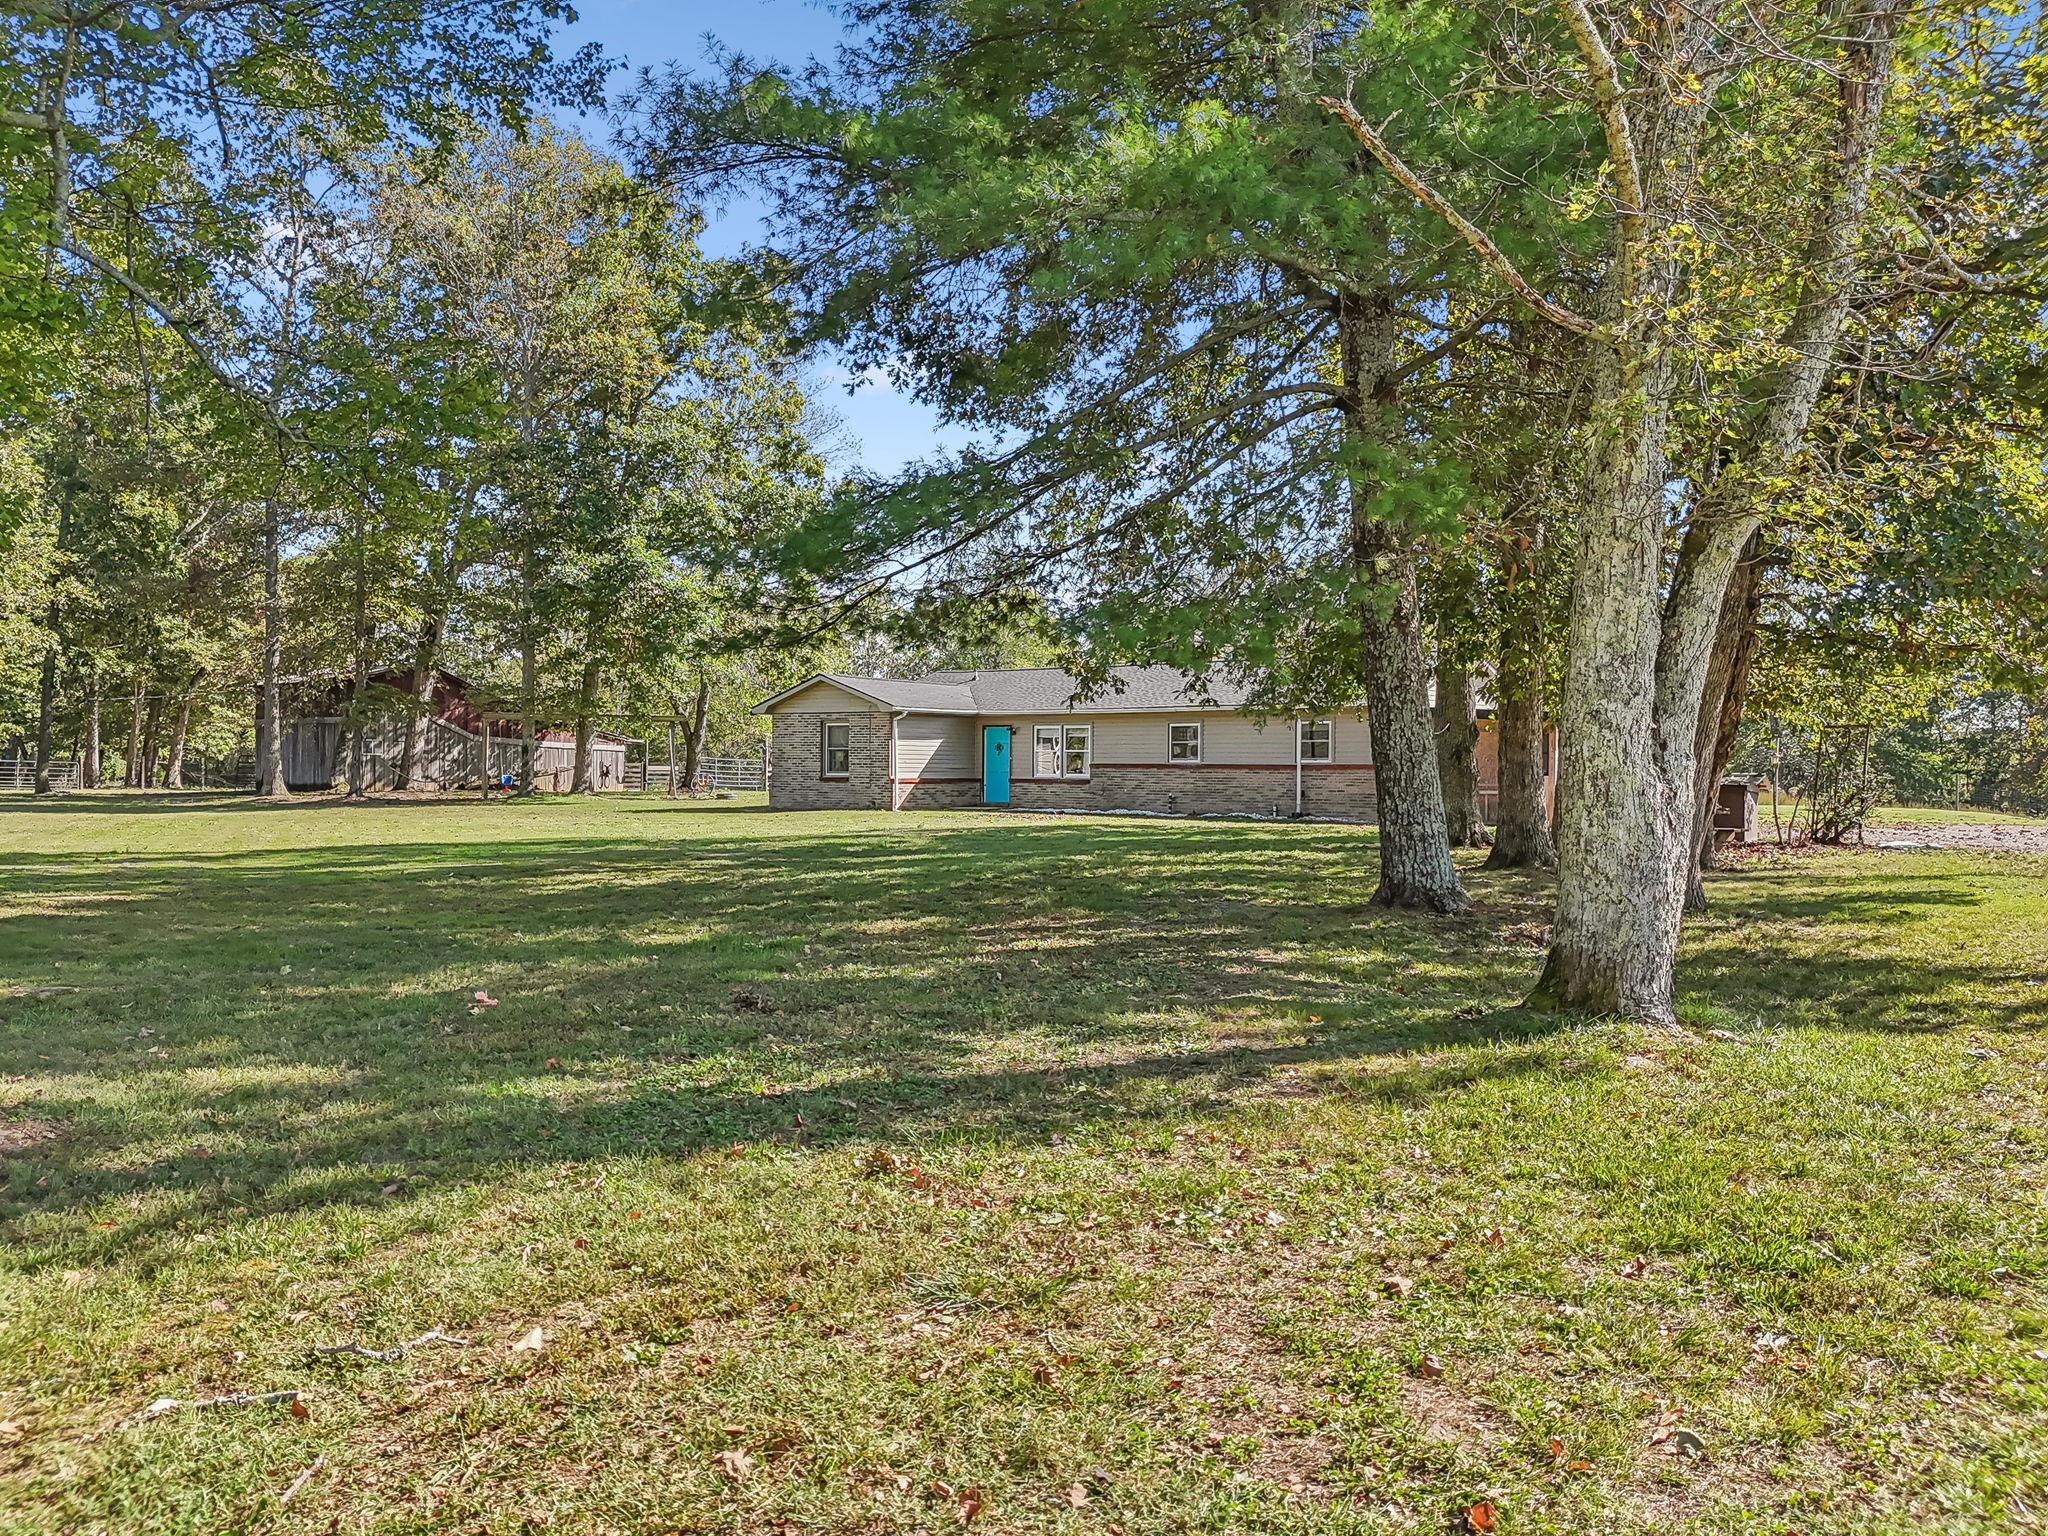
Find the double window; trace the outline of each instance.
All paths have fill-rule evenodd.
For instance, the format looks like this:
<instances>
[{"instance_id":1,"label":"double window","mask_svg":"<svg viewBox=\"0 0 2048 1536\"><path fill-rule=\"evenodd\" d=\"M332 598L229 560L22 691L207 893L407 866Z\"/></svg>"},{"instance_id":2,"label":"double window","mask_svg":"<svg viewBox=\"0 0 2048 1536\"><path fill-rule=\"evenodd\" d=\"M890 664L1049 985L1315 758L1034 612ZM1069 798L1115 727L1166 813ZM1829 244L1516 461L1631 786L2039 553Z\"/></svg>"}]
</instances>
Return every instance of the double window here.
<instances>
[{"instance_id":1,"label":"double window","mask_svg":"<svg viewBox=\"0 0 2048 1536\"><path fill-rule=\"evenodd\" d=\"M850 748L851 726L849 722L828 722L823 726L822 749L822 775L829 778L850 777Z\"/></svg>"},{"instance_id":2,"label":"double window","mask_svg":"<svg viewBox=\"0 0 2048 1536\"><path fill-rule=\"evenodd\" d=\"M1200 723L1172 724L1169 728L1169 758L1172 763L1199 763L1202 758L1202 727Z\"/></svg>"},{"instance_id":3,"label":"double window","mask_svg":"<svg viewBox=\"0 0 2048 1536\"><path fill-rule=\"evenodd\" d=\"M1041 779L1088 779L1092 766L1092 727L1088 725L1041 725L1034 728L1034 776Z\"/></svg>"},{"instance_id":4,"label":"double window","mask_svg":"<svg viewBox=\"0 0 2048 1536\"><path fill-rule=\"evenodd\" d=\"M1327 762L1332 760L1331 722L1327 720L1312 721L1304 720L1298 722L1299 742L1299 760L1303 762Z\"/></svg>"}]
</instances>

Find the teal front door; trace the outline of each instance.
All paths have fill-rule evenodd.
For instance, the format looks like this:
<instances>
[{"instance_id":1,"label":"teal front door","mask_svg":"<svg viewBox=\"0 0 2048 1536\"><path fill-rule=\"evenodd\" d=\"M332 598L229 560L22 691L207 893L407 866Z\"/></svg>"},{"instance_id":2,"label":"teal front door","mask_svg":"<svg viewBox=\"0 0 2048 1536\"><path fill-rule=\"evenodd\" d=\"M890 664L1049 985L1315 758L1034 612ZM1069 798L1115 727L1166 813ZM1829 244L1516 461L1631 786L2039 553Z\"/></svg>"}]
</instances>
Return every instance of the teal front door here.
<instances>
[{"instance_id":1,"label":"teal front door","mask_svg":"<svg viewBox=\"0 0 2048 1536\"><path fill-rule=\"evenodd\" d=\"M1007 727L984 727L984 803L1006 805L1011 802L1011 730Z\"/></svg>"}]
</instances>

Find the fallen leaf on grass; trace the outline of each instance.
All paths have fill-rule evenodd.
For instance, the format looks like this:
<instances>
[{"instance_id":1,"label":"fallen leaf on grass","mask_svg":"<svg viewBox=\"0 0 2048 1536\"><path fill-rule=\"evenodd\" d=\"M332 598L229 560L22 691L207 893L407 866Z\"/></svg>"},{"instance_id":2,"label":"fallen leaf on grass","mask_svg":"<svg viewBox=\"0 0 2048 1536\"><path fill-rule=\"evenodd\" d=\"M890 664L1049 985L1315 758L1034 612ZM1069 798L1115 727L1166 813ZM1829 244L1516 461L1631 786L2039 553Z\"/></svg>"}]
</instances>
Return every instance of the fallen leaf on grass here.
<instances>
[{"instance_id":1,"label":"fallen leaf on grass","mask_svg":"<svg viewBox=\"0 0 2048 1536\"><path fill-rule=\"evenodd\" d=\"M1445 1373L1445 1366L1442 1360L1434 1355L1425 1355L1419 1365L1419 1374L1426 1378L1441 1378Z\"/></svg>"},{"instance_id":2,"label":"fallen leaf on grass","mask_svg":"<svg viewBox=\"0 0 2048 1536\"><path fill-rule=\"evenodd\" d=\"M294 1418L305 1419L310 1416L309 1411L302 1399L295 1397L290 1400L288 1405L289 1411Z\"/></svg>"},{"instance_id":3,"label":"fallen leaf on grass","mask_svg":"<svg viewBox=\"0 0 2048 1536\"><path fill-rule=\"evenodd\" d=\"M498 1006L498 1000L492 997L484 990L479 990L474 993L474 1002L482 1007L493 1007Z\"/></svg>"},{"instance_id":4,"label":"fallen leaf on grass","mask_svg":"<svg viewBox=\"0 0 2048 1536\"><path fill-rule=\"evenodd\" d=\"M1464 1510L1463 1515L1467 1530L1473 1532L1493 1532L1499 1528L1498 1511L1489 1501L1479 1501Z\"/></svg>"},{"instance_id":5,"label":"fallen leaf on grass","mask_svg":"<svg viewBox=\"0 0 2048 1536\"><path fill-rule=\"evenodd\" d=\"M1415 1288L1414 1279L1398 1274L1388 1274L1381 1277L1379 1284L1383 1293L1393 1297L1404 1298L1412 1294Z\"/></svg>"},{"instance_id":6,"label":"fallen leaf on grass","mask_svg":"<svg viewBox=\"0 0 2048 1536\"><path fill-rule=\"evenodd\" d=\"M977 1488L968 1488L960 1493L957 1504L957 1512L963 1525L970 1524L983 1510L984 1502L981 1491Z\"/></svg>"},{"instance_id":7,"label":"fallen leaf on grass","mask_svg":"<svg viewBox=\"0 0 2048 1536\"><path fill-rule=\"evenodd\" d=\"M1088 1489L1081 1483L1077 1482L1070 1485L1061 1495L1062 1502L1071 1508L1078 1509L1085 1507L1089 1502L1090 1497Z\"/></svg>"},{"instance_id":8,"label":"fallen leaf on grass","mask_svg":"<svg viewBox=\"0 0 2048 1536\"><path fill-rule=\"evenodd\" d=\"M755 1458L743 1448L733 1448L719 1451L712 1457L713 1465L720 1475L735 1483L745 1482L757 1465Z\"/></svg>"},{"instance_id":9,"label":"fallen leaf on grass","mask_svg":"<svg viewBox=\"0 0 2048 1536\"><path fill-rule=\"evenodd\" d=\"M1649 1269L1649 1261L1646 1256L1639 1255L1618 1268L1616 1272L1620 1278L1629 1279L1641 1278Z\"/></svg>"},{"instance_id":10,"label":"fallen leaf on grass","mask_svg":"<svg viewBox=\"0 0 2048 1536\"><path fill-rule=\"evenodd\" d=\"M1563 1456L1565 1449L1563 1441L1557 1437L1552 1437L1548 1443L1549 1454L1555 1459Z\"/></svg>"},{"instance_id":11,"label":"fallen leaf on grass","mask_svg":"<svg viewBox=\"0 0 2048 1536\"><path fill-rule=\"evenodd\" d=\"M510 1345L511 1352L540 1352L545 1346L545 1334L537 1325Z\"/></svg>"}]
</instances>

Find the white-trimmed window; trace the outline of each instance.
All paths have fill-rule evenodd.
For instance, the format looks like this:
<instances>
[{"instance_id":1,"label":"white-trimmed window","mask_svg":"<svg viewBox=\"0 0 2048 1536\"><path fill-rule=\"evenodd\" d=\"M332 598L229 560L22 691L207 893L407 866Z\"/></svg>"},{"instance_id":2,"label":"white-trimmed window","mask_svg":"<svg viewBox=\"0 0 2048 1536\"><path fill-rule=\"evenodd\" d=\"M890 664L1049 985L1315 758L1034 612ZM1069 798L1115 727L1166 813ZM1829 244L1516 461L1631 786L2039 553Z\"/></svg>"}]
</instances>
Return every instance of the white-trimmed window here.
<instances>
[{"instance_id":1,"label":"white-trimmed window","mask_svg":"<svg viewBox=\"0 0 2048 1536\"><path fill-rule=\"evenodd\" d=\"M844 778L850 776L851 738L851 722L828 722L823 725L821 773L826 778Z\"/></svg>"},{"instance_id":2,"label":"white-trimmed window","mask_svg":"<svg viewBox=\"0 0 2048 1536\"><path fill-rule=\"evenodd\" d=\"M1299 741L1299 757L1302 762L1327 762L1332 760L1332 728L1330 720L1298 721Z\"/></svg>"},{"instance_id":3,"label":"white-trimmed window","mask_svg":"<svg viewBox=\"0 0 2048 1536\"><path fill-rule=\"evenodd\" d=\"M1202 759L1202 725L1198 723L1181 723L1169 725L1169 758L1172 763L1199 763Z\"/></svg>"},{"instance_id":4,"label":"white-trimmed window","mask_svg":"<svg viewBox=\"0 0 2048 1536\"><path fill-rule=\"evenodd\" d=\"M1043 779L1088 779L1092 770L1092 725L1041 725L1034 728L1034 776Z\"/></svg>"}]
</instances>

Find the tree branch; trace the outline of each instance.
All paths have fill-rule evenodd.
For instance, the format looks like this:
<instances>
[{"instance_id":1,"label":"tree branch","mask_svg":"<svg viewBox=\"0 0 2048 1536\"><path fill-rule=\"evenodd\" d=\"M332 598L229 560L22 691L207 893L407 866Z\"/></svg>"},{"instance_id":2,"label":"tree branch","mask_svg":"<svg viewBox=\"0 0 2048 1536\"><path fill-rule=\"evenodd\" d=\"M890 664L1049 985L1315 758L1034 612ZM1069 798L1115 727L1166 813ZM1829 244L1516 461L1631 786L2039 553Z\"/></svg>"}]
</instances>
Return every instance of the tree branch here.
<instances>
[{"instance_id":1,"label":"tree branch","mask_svg":"<svg viewBox=\"0 0 2048 1536\"><path fill-rule=\"evenodd\" d=\"M1464 216L1422 178L1402 162L1348 101L1333 97L1320 97L1317 102L1338 117L1366 150L1416 199L1452 226L1487 266L1537 312L1566 331L1611 343L1614 335L1608 328L1544 296L1520 274L1512 262L1484 231Z\"/></svg>"},{"instance_id":2,"label":"tree branch","mask_svg":"<svg viewBox=\"0 0 2048 1536\"><path fill-rule=\"evenodd\" d=\"M1639 234L1645 206L1641 172L1616 60L1606 45L1584 0L1560 0L1560 6L1592 76L1596 111L1604 130L1622 204L1621 214L1625 244L1632 244Z\"/></svg>"},{"instance_id":3,"label":"tree branch","mask_svg":"<svg viewBox=\"0 0 2048 1536\"><path fill-rule=\"evenodd\" d=\"M257 408L268 422L282 435L300 443L304 441L296 429L285 422L269 400L248 384L227 372L198 337L191 326L129 275L84 247L65 241L56 247L113 281L147 308L177 335L189 351L218 383Z\"/></svg>"}]
</instances>

